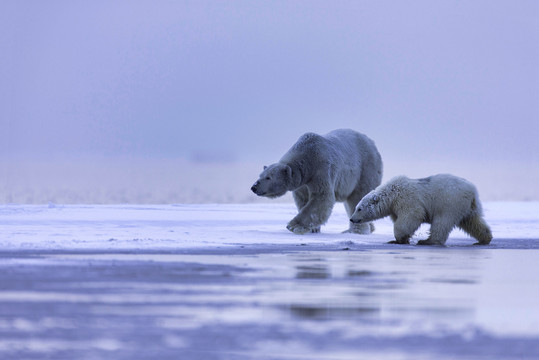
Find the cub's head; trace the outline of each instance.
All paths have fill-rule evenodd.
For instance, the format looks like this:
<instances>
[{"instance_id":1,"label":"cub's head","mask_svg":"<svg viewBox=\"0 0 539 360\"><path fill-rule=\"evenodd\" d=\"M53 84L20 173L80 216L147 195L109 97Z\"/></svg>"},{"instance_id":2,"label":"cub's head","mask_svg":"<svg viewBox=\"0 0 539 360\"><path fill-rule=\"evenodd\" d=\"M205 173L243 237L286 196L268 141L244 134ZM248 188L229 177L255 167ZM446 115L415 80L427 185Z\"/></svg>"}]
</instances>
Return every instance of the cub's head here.
<instances>
[{"instance_id":1,"label":"cub's head","mask_svg":"<svg viewBox=\"0 0 539 360\"><path fill-rule=\"evenodd\" d=\"M284 164L277 163L266 167L266 165L259 178L250 189L257 195L272 198L283 196L289 190L292 180L292 171L290 167Z\"/></svg>"},{"instance_id":2,"label":"cub's head","mask_svg":"<svg viewBox=\"0 0 539 360\"><path fill-rule=\"evenodd\" d=\"M355 210L350 219L351 222L355 223L359 223L368 222L379 218L380 209L379 208L379 204L381 199L380 194L373 190L362 198L355 208Z\"/></svg>"},{"instance_id":3,"label":"cub's head","mask_svg":"<svg viewBox=\"0 0 539 360\"><path fill-rule=\"evenodd\" d=\"M354 223L359 223L371 221L385 217L391 214L391 207L395 204L406 199L408 192L410 180L404 176L397 176L385 184L378 187L370 192L361 199L357 205L354 212L351 217L350 221Z\"/></svg>"}]
</instances>

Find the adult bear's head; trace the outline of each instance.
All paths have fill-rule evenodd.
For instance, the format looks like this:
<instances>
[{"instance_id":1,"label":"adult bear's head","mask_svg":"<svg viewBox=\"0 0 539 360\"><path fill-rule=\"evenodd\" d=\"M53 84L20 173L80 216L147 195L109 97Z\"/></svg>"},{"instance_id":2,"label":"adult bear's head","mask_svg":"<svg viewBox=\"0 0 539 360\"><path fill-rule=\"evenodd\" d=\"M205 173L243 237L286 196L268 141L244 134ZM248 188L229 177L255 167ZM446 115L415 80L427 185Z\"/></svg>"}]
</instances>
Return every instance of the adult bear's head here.
<instances>
[{"instance_id":1,"label":"adult bear's head","mask_svg":"<svg viewBox=\"0 0 539 360\"><path fill-rule=\"evenodd\" d=\"M292 171L289 165L277 163L269 166L265 166L258 180L254 184L251 189L256 195L274 198L282 196L289 190L292 182Z\"/></svg>"}]
</instances>

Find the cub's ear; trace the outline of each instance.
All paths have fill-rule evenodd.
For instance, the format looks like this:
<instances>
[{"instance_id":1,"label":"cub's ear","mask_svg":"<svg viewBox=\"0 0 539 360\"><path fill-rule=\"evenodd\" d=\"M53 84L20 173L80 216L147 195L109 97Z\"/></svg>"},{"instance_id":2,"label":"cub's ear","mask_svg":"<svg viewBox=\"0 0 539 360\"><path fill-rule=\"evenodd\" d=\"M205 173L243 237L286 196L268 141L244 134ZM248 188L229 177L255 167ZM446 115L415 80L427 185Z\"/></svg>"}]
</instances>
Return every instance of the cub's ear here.
<instances>
[{"instance_id":1,"label":"cub's ear","mask_svg":"<svg viewBox=\"0 0 539 360\"><path fill-rule=\"evenodd\" d=\"M263 170L267 169L267 166L263 166Z\"/></svg>"}]
</instances>

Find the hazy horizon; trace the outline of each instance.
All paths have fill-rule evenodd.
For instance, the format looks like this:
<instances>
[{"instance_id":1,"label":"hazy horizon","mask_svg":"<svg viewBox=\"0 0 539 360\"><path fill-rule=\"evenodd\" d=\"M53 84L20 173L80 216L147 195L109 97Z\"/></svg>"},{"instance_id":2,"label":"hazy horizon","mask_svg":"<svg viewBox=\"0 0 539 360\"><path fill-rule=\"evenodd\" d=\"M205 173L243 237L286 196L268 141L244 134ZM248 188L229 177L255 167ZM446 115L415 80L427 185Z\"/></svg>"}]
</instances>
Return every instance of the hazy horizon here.
<instances>
[{"instance_id":1,"label":"hazy horizon","mask_svg":"<svg viewBox=\"0 0 539 360\"><path fill-rule=\"evenodd\" d=\"M120 182L141 182L139 192L167 189L177 194L188 177L196 186L192 164L215 165L211 177L217 181L219 168L231 167L230 183L251 183L258 174L258 167L278 159L303 133L310 131L324 134L335 128L352 128L374 139L386 164L386 174L426 175L437 172L451 172L470 177L496 200L539 200L539 194L533 187L539 180L539 100L539 3L534 1L443 1L377 1L254 1L154 1L91 1L6 1L0 3L0 43L5 50L0 55L0 130L0 189L24 188L28 191L79 192L107 188L113 193ZM161 175L162 182L142 180L151 177L144 165ZM231 191L231 202L244 199ZM88 185L76 189L81 180Z\"/></svg>"}]
</instances>

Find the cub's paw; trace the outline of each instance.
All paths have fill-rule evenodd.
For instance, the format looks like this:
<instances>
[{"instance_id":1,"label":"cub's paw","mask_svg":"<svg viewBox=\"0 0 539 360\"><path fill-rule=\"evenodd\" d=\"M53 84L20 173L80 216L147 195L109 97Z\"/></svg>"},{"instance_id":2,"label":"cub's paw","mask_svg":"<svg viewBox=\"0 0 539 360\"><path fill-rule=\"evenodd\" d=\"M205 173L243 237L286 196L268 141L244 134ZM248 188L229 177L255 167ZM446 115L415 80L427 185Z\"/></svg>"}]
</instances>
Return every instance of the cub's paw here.
<instances>
[{"instance_id":1,"label":"cub's paw","mask_svg":"<svg viewBox=\"0 0 539 360\"><path fill-rule=\"evenodd\" d=\"M423 245L440 246L444 246L444 244L441 244L437 242L435 242L431 240L427 239L428 240L419 240L417 243L417 245Z\"/></svg>"},{"instance_id":2,"label":"cub's paw","mask_svg":"<svg viewBox=\"0 0 539 360\"><path fill-rule=\"evenodd\" d=\"M389 241L388 244L395 244L406 245L410 244L409 239L405 240L401 240L399 241L397 240Z\"/></svg>"},{"instance_id":3,"label":"cub's paw","mask_svg":"<svg viewBox=\"0 0 539 360\"><path fill-rule=\"evenodd\" d=\"M411 235L400 235L396 237L395 240L389 241L388 244L398 244L405 245L410 244L410 241Z\"/></svg>"},{"instance_id":4,"label":"cub's paw","mask_svg":"<svg viewBox=\"0 0 539 360\"><path fill-rule=\"evenodd\" d=\"M483 246L488 245L491 243L489 242L477 242L472 245L481 245Z\"/></svg>"}]
</instances>

